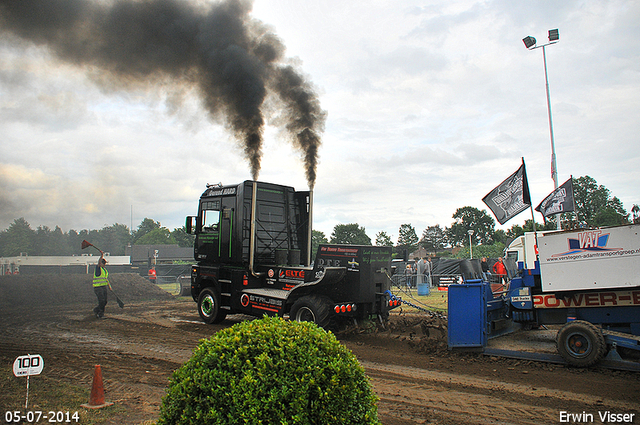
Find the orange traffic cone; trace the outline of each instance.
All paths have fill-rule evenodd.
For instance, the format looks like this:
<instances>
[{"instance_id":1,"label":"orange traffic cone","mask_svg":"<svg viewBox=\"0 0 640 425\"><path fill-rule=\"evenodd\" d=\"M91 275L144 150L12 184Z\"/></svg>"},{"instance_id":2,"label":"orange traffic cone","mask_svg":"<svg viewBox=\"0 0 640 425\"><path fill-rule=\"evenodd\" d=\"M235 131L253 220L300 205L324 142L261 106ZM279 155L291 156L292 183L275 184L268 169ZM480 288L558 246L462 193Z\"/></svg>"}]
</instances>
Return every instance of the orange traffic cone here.
<instances>
[{"instance_id":1,"label":"orange traffic cone","mask_svg":"<svg viewBox=\"0 0 640 425\"><path fill-rule=\"evenodd\" d=\"M105 402L103 380L102 381L101 365L95 365L92 387L89 403L87 404L82 404L81 406L86 408L95 409L113 405L115 403L109 402Z\"/></svg>"}]
</instances>

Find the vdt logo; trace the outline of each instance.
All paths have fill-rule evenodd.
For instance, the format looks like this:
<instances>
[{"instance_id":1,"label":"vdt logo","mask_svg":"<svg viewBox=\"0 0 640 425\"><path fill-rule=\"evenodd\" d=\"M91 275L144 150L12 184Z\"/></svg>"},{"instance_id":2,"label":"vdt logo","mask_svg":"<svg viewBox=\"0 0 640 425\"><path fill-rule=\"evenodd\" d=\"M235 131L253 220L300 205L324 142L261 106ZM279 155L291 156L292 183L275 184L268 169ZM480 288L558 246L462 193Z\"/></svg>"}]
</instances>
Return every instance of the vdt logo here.
<instances>
[{"instance_id":1,"label":"vdt logo","mask_svg":"<svg viewBox=\"0 0 640 425\"><path fill-rule=\"evenodd\" d=\"M553 255L553 257L559 257L576 254L584 252L592 252L615 251L623 249L621 248L607 248L607 245L610 234L609 233L603 234L601 230L592 230L590 231L580 232L577 238L567 238L569 251Z\"/></svg>"}]
</instances>

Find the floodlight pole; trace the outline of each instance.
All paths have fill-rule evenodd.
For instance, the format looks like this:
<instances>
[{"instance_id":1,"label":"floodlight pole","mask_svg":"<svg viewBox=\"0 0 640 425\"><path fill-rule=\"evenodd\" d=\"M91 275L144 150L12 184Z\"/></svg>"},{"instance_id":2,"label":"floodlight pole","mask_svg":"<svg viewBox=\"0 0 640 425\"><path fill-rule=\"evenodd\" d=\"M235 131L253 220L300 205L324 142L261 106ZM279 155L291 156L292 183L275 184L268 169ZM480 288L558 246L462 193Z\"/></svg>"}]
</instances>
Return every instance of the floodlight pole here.
<instances>
[{"instance_id":1,"label":"floodlight pole","mask_svg":"<svg viewBox=\"0 0 640 425\"><path fill-rule=\"evenodd\" d=\"M546 46L552 45L558 42L558 35L556 30L556 37L555 41L551 41L551 31L549 31L550 38L550 42L539 46L535 46L535 39L531 37L527 37L528 39L532 39L534 44L533 46L528 45L526 39L523 40L528 50L533 50L537 48L542 48L545 77L546 99L547 97L548 116L551 146L551 176L554 183L554 190L559 188L558 181L554 134L553 129L549 87L546 54ZM561 230L561 214L558 214L556 219L557 223L557 230Z\"/></svg>"},{"instance_id":2,"label":"floodlight pole","mask_svg":"<svg viewBox=\"0 0 640 425\"><path fill-rule=\"evenodd\" d=\"M551 107L550 102L550 97L548 77L545 45L542 46L545 75L545 82L548 112L549 127L551 144L552 152L552 162L551 166L552 178L554 182L554 189L558 189L558 182L557 169L555 147L554 135L553 128Z\"/></svg>"}]
</instances>

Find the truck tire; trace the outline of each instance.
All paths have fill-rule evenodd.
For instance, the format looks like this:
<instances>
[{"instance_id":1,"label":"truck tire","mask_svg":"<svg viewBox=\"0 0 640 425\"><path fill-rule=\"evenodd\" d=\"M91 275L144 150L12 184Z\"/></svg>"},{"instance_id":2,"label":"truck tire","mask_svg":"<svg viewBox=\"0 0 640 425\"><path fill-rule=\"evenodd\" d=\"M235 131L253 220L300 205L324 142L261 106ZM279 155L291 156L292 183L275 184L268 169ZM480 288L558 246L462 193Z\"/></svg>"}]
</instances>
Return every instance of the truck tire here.
<instances>
[{"instance_id":1,"label":"truck tire","mask_svg":"<svg viewBox=\"0 0 640 425\"><path fill-rule=\"evenodd\" d=\"M331 302L327 298L311 295L302 297L294 302L289 314L290 320L301 322L305 321L312 322L321 327L325 328L329 325L331 312Z\"/></svg>"},{"instance_id":2,"label":"truck tire","mask_svg":"<svg viewBox=\"0 0 640 425\"><path fill-rule=\"evenodd\" d=\"M200 317L205 323L210 324L222 322L226 318L226 313L220 307L220 297L214 288L205 288L200 293L198 299L198 309Z\"/></svg>"},{"instance_id":3,"label":"truck tire","mask_svg":"<svg viewBox=\"0 0 640 425\"><path fill-rule=\"evenodd\" d=\"M569 365L577 367L589 367L600 361L606 353L606 343L603 335L600 329L588 321L577 320L568 323L559 330L556 340L558 352Z\"/></svg>"}]
</instances>

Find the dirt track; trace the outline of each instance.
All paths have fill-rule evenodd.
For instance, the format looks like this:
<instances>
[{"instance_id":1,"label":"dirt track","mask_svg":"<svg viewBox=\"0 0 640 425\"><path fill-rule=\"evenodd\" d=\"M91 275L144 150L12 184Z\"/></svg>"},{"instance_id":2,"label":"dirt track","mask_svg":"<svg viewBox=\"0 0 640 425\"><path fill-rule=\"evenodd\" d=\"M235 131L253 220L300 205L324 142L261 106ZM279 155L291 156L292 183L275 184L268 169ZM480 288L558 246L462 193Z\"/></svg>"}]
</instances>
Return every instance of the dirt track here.
<instances>
[{"instance_id":1,"label":"dirt track","mask_svg":"<svg viewBox=\"0 0 640 425\"><path fill-rule=\"evenodd\" d=\"M122 407L125 413L114 418L110 424L137 424L156 419L169 377L188 358L199 340L248 317L230 316L220 327L200 323L193 301L183 298L174 298L134 275L122 275L113 277L113 287L128 305L120 310L111 298L105 319L95 319L91 312L95 302L88 276L64 276L0 277L0 359L10 365L19 354L40 353L46 361L46 376L90 387L94 364L101 364L105 382L106 398ZM339 339L354 352L366 370L379 397L379 415L383 424L558 424L561 412L593 414L593 423L601 423L598 412L635 414L633 423L640 423L640 373L612 371L600 368L583 370L547 364L487 357L476 354L457 354L446 351L446 332L434 320L417 317L392 316L392 330L379 333L346 332L338 335ZM2 406L7 410L17 406Z\"/></svg>"}]
</instances>

